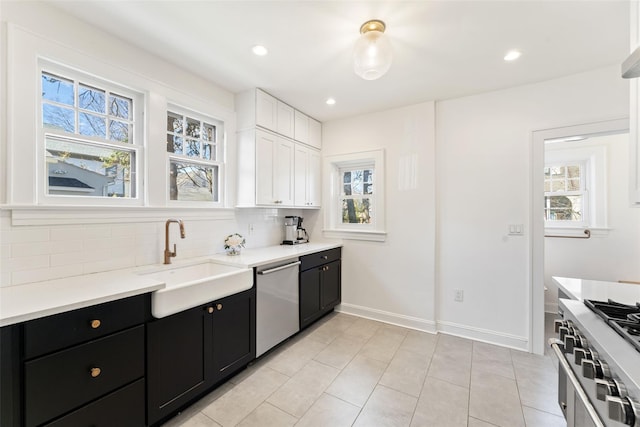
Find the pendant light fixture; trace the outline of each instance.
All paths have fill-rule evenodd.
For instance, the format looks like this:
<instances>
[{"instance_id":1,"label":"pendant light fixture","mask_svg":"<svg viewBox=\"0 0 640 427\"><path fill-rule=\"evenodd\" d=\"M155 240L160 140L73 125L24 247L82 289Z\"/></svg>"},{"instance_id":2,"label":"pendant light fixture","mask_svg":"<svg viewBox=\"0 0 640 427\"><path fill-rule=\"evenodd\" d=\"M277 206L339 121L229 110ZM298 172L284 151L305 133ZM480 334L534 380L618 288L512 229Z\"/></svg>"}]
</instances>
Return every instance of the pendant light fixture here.
<instances>
[{"instance_id":1,"label":"pendant light fixture","mask_svg":"<svg viewBox=\"0 0 640 427\"><path fill-rule=\"evenodd\" d=\"M383 76L389 69L391 65L393 57L392 47L388 39L384 34L386 27L384 22L380 20L371 20L366 22L361 26L360 31L361 35L355 45L353 58L354 70L356 74L366 80L374 80Z\"/></svg>"}]
</instances>

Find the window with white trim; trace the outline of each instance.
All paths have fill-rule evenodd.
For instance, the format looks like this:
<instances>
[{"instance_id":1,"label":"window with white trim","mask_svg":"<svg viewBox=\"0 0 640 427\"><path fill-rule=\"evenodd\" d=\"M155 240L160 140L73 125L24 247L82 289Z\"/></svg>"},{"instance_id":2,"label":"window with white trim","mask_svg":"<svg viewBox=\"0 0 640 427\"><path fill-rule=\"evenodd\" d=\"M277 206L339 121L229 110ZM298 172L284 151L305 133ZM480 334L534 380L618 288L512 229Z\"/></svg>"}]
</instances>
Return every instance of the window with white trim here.
<instances>
[{"instance_id":1,"label":"window with white trim","mask_svg":"<svg viewBox=\"0 0 640 427\"><path fill-rule=\"evenodd\" d=\"M170 106L167 115L167 146L169 173L168 200L187 202L208 202L221 205L222 199L222 181L224 170L224 162L222 138L223 134L223 123L214 119L200 116L194 113Z\"/></svg>"},{"instance_id":2,"label":"window with white trim","mask_svg":"<svg viewBox=\"0 0 640 427\"><path fill-rule=\"evenodd\" d=\"M371 224L375 222L374 208L375 204L374 177L374 164L364 165L365 166L344 168L340 169L340 174L342 185L338 203L342 206L341 219L341 224Z\"/></svg>"},{"instance_id":3,"label":"window with white trim","mask_svg":"<svg viewBox=\"0 0 640 427\"><path fill-rule=\"evenodd\" d=\"M544 189L544 204L543 211L545 226L553 235L562 234L565 230L570 236L576 230L587 228L592 229L596 228L604 230L607 226L607 167L607 141L605 136L590 138L586 141L549 143L545 144Z\"/></svg>"},{"instance_id":4,"label":"window with white trim","mask_svg":"<svg viewBox=\"0 0 640 427\"><path fill-rule=\"evenodd\" d=\"M325 166L324 176L329 180L325 187L324 200L329 200L329 205L325 211L325 220L324 233L325 237L365 240L384 241L386 237L384 203L384 150L379 150L326 157L324 162Z\"/></svg>"},{"instance_id":5,"label":"window with white trim","mask_svg":"<svg viewBox=\"0 0 640 427\"><path fill-rule=\"evenodd\" d=\"M141 157L141 123L136 115L141 95L105 81L70 70L62 70L55 66L44 65L41 72L41 123L44 142L43 161L44 170L43 197L53 203L60 199L78 197L110 200L139 198L139 173Z\"/></svg>"},{"instance_id":6,"label":"window with white trim","mask_svg":"<svg viewBox=\"0 0 640 427\"><path fill-rule=\"evenodd\" d=\"M545 198L544 213L546 222L567 225L583 226L589 224L588 208L589 204L586 182L586 162L568 162L544 167L544 184Z\"/></svg>"}]
</instances>

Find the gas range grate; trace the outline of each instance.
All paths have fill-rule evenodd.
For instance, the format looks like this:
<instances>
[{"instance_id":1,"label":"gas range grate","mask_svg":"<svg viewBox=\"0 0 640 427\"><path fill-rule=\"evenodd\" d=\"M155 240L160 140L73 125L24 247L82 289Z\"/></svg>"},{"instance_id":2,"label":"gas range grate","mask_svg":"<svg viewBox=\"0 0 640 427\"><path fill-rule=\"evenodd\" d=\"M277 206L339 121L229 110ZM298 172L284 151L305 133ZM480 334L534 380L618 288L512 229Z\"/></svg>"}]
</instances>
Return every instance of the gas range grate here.
<instances>
[{"instance_id":1,"label":"gas range grate","mask_svg":"<svg viewBox=\"0 0 640 427\"><path fill-rule=\"evenodd\" d=\"M633 345L636 350L640 353L640 302L635 305L630 305L619 303L609 299L608 301L584 300L585 305L602 318L621 336L628 342Z\"/></svg>"}]
</instances>

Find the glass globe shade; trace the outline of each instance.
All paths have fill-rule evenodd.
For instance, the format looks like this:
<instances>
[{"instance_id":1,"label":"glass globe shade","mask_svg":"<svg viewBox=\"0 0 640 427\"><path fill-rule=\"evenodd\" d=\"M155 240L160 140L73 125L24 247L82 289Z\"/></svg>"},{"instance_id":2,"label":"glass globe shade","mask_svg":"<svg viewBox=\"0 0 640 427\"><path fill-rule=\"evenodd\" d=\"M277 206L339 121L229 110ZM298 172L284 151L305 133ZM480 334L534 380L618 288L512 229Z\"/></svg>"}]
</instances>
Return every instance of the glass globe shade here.
<instances>
[{"instance_id":1,"label":"glass globe shade","mask_svg":"<svg viewBox=\"0 0 640 427\"><path fill-rule=\"evenodd\" d=\"M392 63L393 57L392 47L387 37L385 37L383 32L377 31L367 31L360 36L355 45L353 58L354 62L354 71L357 75L366 80L374 80L379 78L385 74L389 69Z\"/></svg>"}]
</instances>

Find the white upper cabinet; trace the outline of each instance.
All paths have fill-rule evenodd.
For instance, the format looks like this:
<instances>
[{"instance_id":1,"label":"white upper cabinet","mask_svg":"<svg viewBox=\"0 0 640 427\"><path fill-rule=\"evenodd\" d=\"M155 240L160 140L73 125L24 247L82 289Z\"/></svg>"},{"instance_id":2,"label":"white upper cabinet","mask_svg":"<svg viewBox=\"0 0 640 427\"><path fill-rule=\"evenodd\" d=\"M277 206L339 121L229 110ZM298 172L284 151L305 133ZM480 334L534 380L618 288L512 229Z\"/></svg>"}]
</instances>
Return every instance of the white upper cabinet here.
<instances>
[{"instance_id":1,"label":"white upper cabinet","mask_svg":"<svg viewBox=\"0 0 640 427\"><path fill-rule=\"evenodd\" d=\"M277 127L276 132L289 138L294 138L294 109L288 105L278 100L277 115Z\"/></svg>"},{"instance_id":2,"label":"white upper cabinet","mask_svg":"<svg viewBox=\"0 0 640 427\"><path fill-rule=\"evenodd\" d=\"M237 207L269 206L278 207L297 207L320 208L321 164L320 148L321 144L321 123L309 117L258 88L236 95L237 139L238 181Z\"/></svg>"},{"instance_id":3,"label":"white upper cabinet","mask_svg":"<svg viewBox=\"0 0 640 427\"><path fill-rule=\"evenodd\" d=\"M279 103L277 99L266 93L256 89L255 106L255 124L262 127L275 131L278 129L278 105Z\"/></svg>"},{"instance_id":4,"label":"white upper cabinet","mask_svg":"<svg viewBox=\"0 0 640 427\"><path fill-rule=\"evenodd\" d=\"M630 181L629 185L630 193L630 202L633 206L640 207L640 78L634 78L630 80ZM630 53L640 46L640 5L636 2L630 2L631 12L630 35L631 33Z\"/></svg>"},{"instance_id":5,"label":"white upper cabinet","mask_svg":"<svg viewBox=\"0 0 640 427\"><path fill-rule=\"evenodd\" d=\"M322 149L322 136L321 123L314 119L309 118L309 139L308 143L309 145L318 149Z\"/></svg>"},{"instance_id":6,"label":"white upper cabinet","mask_svg":"<svg viewBox=\"0 0 640 427\"><path fill-rule=\"evenodd\" d=\"M309 141L309 117L302 113L296 110L295 113L295 133L294 140L307 144Z\"/></svg>"},{"instance_id":7,"label":"white upper cabinet","mask_svg":"<svg viewBox=\"0 0 640 427\"><path fill-rule=\"evenodd\" d=\"M296 144L295 151L294 174L294 204L298 207L320 207L321 187L321 158L319 150L307 147L301 144Z\"/></svg>"},{"instance_id":8,"label":"white upper cabinet","mask_svg":"<svg viewBox=\"0 0 640 427\"><path fill-rule=\"evenodd\" d=\"M255 204L263 206L293 206L293 179L294 145L293 141L278 136L265 131L255 130Z\"/></svg>"}]
</instances>

